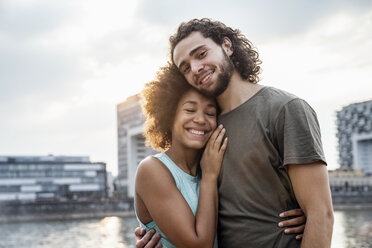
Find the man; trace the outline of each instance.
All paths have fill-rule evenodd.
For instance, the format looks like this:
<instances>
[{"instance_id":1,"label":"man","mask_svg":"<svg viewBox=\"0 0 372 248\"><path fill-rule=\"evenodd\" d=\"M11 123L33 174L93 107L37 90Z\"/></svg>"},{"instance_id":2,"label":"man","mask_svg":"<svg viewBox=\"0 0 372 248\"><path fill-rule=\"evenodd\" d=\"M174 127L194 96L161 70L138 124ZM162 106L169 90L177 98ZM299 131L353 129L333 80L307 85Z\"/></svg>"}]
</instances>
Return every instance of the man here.
<instances>
[{"instance_id":1,"label":"man","mask_svg":"<svg viewBox=\"0 0 372 248\"><path fill-rule=\"evenodd\" d=\"M321 143L319 126L315 112L306 102L291 94L271 87L267 87L257 84L261 60L252 45L238 30L234 30L221 23L205 19L195 19L180 25L175 35L170 38L171 48L171 60L179 69L189 84L208 96L215 96L221 109L219 122L223 124L229 136L229 144L224 157L219 179L219 211L218 234L219 247L330 247L333 227L333 213L326 164ZM298 241L291 235L284 235L284 230L275 224L280 220L276 213L299 207L303 210L307 220L302 242Z\"/></svg>"}]
</instances>

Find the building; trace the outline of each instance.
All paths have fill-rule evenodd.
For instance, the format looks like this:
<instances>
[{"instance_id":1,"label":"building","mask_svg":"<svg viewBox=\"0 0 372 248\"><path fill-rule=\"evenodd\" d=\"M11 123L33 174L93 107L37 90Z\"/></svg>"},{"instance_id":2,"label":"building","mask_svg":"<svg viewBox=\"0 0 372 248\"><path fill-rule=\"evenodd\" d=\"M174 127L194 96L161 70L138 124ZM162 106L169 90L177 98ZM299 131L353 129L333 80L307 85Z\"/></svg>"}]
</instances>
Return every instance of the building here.
<instances>
[{"instance_id":1,"label":"building","mask_svg":"<svg viewBox=\"0 0 372 248\"><path fill-rule=\"evenodd\" d=\"M372 173L372 100L363 102L351 104L343 108L337 112L337 118L336 122L337 126L338 149L339 155L339 163L342 170L361 170L366 173Z\"/></svg>"},{"instance_id":2,"label":"building","mask_svg":"<svg viewBox=\"0 0 372 248\"><path fill-rule=\"evenodd\" d=\"M95 200L107 197L106 178L106 164L101 162L97 163L92 163L88 157L56 156L51 155L47 156L0 156L0 202L12 202L16 201L23 202L33 202L48 201L50 202Z\"/></svg>"},{"instance_id":3,"label":"building","mask_svg":"<svg viewBox=\"0 0 372 248\"><path fill-rule=\"evenodd\" d=\"M140 161L149 155L156 153L150 148L145 146L145 139L142 134L143 132L143 124L145 120L144 116L142 113L139 95L135 95L128 98L123 102L117 105L117 123L118 145L118 174L117 183L118 197L121 199L132 199L134 195L134 180L136 169Z\"/></svg>"},{"instance_id":4,"label":"building","mask_svg":"<svg viewBox=\"0 0 372 248\"><path fill-rule=\"evenodd\" d=\"M346 205L350 205L354 207L359 207L365 204L369 207L372 202L372 174L367 174L360 170L343 170L339 169L334 171L329 171L329 178L330 186L332 194L332 202L336 208L342 206Z\"/></svg>"},{"instance_id":5,"label":"building","mask_svg":"<svg viewBox=\"0 0 372 248\"><path fill-rule=\"evenodd\" d=\"M333 171L328 171L331 190L333 195L338 194L344 195L349 194L372 193L372 175L366 175L363 171L359 170L346 171L340 170L335 170Z\"/></svg>"},{"instance_id":6,"label":"building","mask_svg":"<svg viewBox=\"0 0 372 248\"><path fill-rule=\"evenodd\" d=\"M109 199L110 197L110 199L114 197L115 186L114 185L115 177L111 172L107 172L106 176L107 188L107 195Z\"/></svg>"}]
</instances>

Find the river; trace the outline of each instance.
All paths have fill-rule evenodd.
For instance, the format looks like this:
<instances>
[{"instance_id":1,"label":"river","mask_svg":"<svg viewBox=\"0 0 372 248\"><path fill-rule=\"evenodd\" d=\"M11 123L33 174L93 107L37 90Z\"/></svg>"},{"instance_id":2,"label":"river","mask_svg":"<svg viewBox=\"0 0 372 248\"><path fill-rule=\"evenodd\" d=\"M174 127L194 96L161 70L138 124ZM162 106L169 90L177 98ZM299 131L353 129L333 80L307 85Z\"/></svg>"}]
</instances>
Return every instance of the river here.
<instances>
[{"instance_id":1,"label":"river","mask_svg":"<svg viewBox=\"0 0 372 248\"><path fill-rule=\"evenodd\" d=\"M134 247L133 229L137 226L137 220L133 217L107 217L98 219L88 219L53 221L41 221L6 223L0 223L0 248L21 248L25 247L30 248L95 248L125 248ZM340 211L335 211L335 221L332 245L332 248L367 248L372 247L372 210L344 210Z\"/></svg>"}]
</instances>

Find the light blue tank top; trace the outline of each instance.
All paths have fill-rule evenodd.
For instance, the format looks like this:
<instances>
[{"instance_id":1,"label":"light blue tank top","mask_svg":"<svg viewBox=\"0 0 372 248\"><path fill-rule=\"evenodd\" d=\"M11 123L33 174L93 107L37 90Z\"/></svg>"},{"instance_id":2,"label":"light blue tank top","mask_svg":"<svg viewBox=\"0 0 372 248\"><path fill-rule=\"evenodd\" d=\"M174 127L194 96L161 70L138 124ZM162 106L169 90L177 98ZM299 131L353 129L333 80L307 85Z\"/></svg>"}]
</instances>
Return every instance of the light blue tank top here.
<instances>
[{"instance_id":1,"label":"light blue tank top","mask_svg":"<svg viewBox=\"0 0 372 248\"><path fill-rule=\"evenodd\" d=\"M171 173L176 183L176 185L179 190L190 207L195 217L195 215L197 210L200 186L200 173L195 177L188 174L181 169L164 153L159 153L153 156L162 162L168 169ZM158 227L154 221L144 224L139 220L137 213L136 212L137 219L140 225L147 231L152 228L158 233L162 236L160 241L165 248L174 248L176 247L162 232ZM217 236L214 243L214 248L217 248Z\"/></svg>"}]
</instances>

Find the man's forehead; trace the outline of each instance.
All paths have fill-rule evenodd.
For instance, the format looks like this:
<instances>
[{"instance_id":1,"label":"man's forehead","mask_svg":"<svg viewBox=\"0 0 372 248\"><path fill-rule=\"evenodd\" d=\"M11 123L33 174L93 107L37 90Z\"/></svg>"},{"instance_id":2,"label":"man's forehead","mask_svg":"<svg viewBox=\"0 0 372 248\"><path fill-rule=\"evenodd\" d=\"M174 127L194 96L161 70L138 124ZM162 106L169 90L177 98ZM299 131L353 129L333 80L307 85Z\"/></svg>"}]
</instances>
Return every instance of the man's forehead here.
<instances>
[{"instance_id":1,"label":"man's forehead","mask_svg":"<svg viewBox=\"0 0 372 248\"><path fill-rule=\"evenodd\" d=\"M179 66L182 61L183 60L187 58L193 50L208 43L208 38L206 38L199 32L193 32L188 36L183 39L175 46L173 54L173 59L177 67Z\"/></svg>"}]
</instances>

